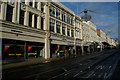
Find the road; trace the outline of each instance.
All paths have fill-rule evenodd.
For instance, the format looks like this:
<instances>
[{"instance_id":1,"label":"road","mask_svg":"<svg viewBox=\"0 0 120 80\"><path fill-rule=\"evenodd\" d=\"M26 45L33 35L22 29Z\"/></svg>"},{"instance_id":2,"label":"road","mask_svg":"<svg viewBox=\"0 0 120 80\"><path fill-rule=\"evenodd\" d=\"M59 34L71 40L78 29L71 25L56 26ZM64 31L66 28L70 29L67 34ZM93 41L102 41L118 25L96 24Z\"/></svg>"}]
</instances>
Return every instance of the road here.
<instances>
[{"instance_id":1,"label":"road","mask_svg":"<svg viewBox=\"0 0 120 80\"><path fill-rule=\"evenodd\" d=\"M106 79L110 78L115 67L116 62L119 60L120 56L118 50L111 50L103 53L97 54L96 54L81 58L81 57L63 60L57 61L46 63L30 66L29 66L22 68L7 70L3 70L3 80L34 80L53 80L62 79L66 80L81 79L92 79L94 78L101 79L101 78L105 80Z\"/></svg>"}]
</instances>

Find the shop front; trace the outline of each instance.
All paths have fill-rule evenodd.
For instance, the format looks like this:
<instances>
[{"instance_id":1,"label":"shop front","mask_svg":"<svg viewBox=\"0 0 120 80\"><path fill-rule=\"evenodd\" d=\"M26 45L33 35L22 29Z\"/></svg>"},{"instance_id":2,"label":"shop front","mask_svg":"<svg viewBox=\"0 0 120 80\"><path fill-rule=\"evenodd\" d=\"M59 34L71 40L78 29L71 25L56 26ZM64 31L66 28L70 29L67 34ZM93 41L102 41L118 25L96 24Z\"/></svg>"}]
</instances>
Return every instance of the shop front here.
<instances>
[{"instance_id":1,"label":"shop front","mask_svg":"<svg viewBox=\"0 0 120 80\"><path fill-rule=\"evenodd\" d=\"M81 46L76 46L76 54L78 54L82 55L82 50Z\"/></svg>"},{"instance_id":2,"label":"shop front","mask_svg":"<svg viewBox=\"0 0 120 80\"><path fill-rule=\"evenodd\" d=\"M50 53L51 57L50 55L51 58L58 57L62 57L66 55L66 45L62 45L52 44L50 46Z\"/></svg>"},{"instance_id":3,"label":"shop front","mask_svg":"<svg viewBox=\"0 0 120 80\"><path fill-rule=\"evenodd\" d=\"M31 58L44 57L44 53L43 55L44 51L43 53L44 49L44 44L43 43L33 42L24 41L16 40L7 39L3 39L2 42L2 58L3 60L8 59L22 59Z\"/></svg>"}]
</instances>

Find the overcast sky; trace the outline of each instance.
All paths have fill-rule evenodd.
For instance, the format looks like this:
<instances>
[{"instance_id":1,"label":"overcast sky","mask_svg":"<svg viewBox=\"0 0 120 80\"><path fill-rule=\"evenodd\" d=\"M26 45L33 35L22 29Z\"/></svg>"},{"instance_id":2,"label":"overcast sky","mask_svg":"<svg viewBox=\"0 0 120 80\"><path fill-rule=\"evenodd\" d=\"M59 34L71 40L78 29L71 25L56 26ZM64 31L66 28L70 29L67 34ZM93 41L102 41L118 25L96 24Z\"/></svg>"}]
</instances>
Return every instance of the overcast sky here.
<instances>
[{"instance_id":1,"label":"overcast sky","mask_svg":"<svg viewBox=\"0 0 120 80\"><path fill-rule=\"evenodd\" d=\"M97 26L97 28L102 30L112 38L117 38L118 36L118 3L116 2L61 2L61 3L76 13L76 14L84 10L85 9L91 10L97 12L95 13L88 12L88 15L91 15L92 17L91 21ZM83 12L80 16L84 15Z\"/></svg>"}]
</instances>

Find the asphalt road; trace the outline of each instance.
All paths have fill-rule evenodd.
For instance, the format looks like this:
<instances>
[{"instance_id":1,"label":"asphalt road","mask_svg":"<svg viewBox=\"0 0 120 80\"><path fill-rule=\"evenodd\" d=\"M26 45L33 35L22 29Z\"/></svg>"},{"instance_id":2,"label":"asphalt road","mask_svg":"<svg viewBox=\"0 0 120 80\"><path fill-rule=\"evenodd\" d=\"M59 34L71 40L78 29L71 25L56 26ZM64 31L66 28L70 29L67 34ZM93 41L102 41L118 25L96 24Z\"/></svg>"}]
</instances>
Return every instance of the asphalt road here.
<instances>
[{"instance_id":1,"label":"asphalt road","mask_svg":"<svg viewBox=\"0 0 120 80\"><path fill-rule=\"evenodd\" d=\"M65 80L82 79L91 79L95 78L100 79L106 79L110 78L111 75L112 77L112 72L116 62L120 57L120 53L119 55L118 50L111 50L104 53L96 54L81 58L81 57L63 60L51 62L50 63L46 63L30 66L29 66L22 68L7 70L3 70L3 80L55 80L60 79Z\"/></svg>"}]
</instances>

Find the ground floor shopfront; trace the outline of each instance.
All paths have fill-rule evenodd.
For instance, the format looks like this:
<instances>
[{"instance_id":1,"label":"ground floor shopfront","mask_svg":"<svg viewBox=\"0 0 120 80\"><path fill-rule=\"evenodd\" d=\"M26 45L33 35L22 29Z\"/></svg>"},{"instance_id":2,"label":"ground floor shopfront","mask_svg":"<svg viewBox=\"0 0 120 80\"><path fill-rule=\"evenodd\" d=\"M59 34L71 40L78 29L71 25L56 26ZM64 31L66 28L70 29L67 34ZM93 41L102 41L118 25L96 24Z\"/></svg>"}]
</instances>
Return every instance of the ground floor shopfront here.
<instances>
[{"instance_id":1,"label":"ground floor shopfront","mask_svg":"<svg viewBox=\"0 0 120 80\"><path fill-rule=\"evenodd\" d=\"M61 57L69 55L69 56L73 54L74 53L74 49L72 48L75 46L66 45L52 44L50 46L50 57L52 58L57 57Z\"/></svg>"},{"instance_id":2,"label":"ground floor shopfront","mask_svg":"<svg viewBox=\"0 0 120 80\"><path fill-rule=\"evenodd\" d=\"M27 41L14 40L10 39L2 39L2 59L15 58L15 59L19 58L17 59L21 58L25 59L30 58L35 58L44 57L44 43L33 42Z\"/></svg>"},{"instance_id":3,"label":"ground floor shopfront","mask_svg":"<svg viewBox=\"0 0 120 80\"><path fill-rule=\"evenodd\" d=\"M2 39L2 59L5 60L10 60L14 59L12 60L17 59L17 60L21 59L25 60L25 59L40 58L45 58L45 43L38 42L28 41L19 40L9 39ZM76 52L74 46L75 45L70 45L56 44L50 43L50 49L49 47L50 53L50 58L55 58L56 56L56 58L60 57L69 56L76 54L82 54L82 50L80 46L76 46Z\"/></svg>"},{"instance_id":4,"label":"ground floor shopfront","mask_svg":"<svg viewBox=\"0 0 120 80\"><path fill-rule=\"evenodd\" d=\"M78 54L82 55L82 47L80 46L76 46L76 54Z\"/></svg>"}]
</instances>

